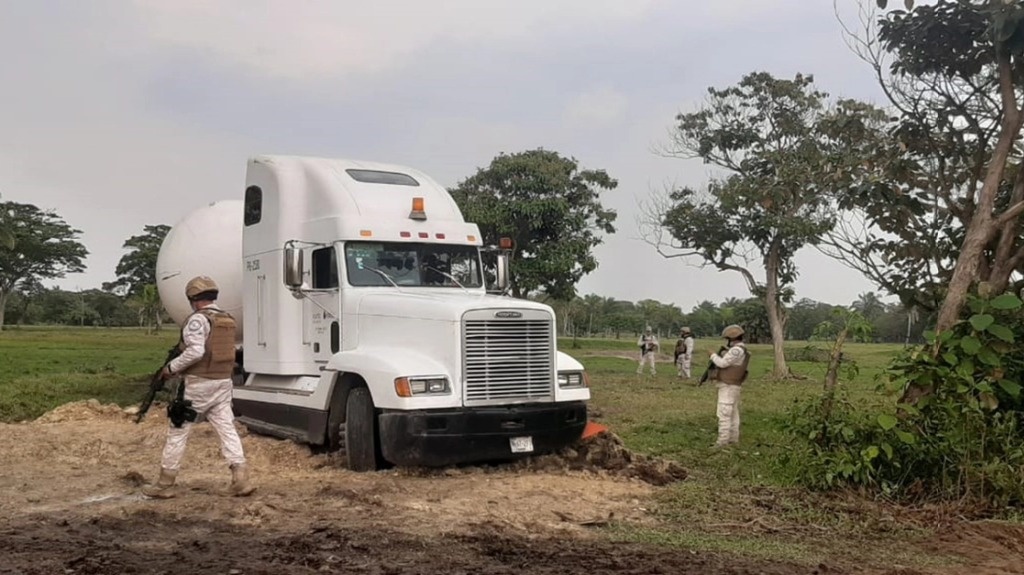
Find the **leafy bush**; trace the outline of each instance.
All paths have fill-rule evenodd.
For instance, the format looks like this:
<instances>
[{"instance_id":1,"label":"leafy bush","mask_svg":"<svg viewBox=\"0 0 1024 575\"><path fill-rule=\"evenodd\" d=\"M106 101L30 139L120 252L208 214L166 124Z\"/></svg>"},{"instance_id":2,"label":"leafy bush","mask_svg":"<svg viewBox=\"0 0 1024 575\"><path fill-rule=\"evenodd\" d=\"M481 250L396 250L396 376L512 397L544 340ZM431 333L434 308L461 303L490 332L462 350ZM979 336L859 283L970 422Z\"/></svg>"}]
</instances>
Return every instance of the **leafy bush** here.
<instances>
[{"instance_id":1,"label":"leafy bush","mask_svg":"<svg viewBox=\"0 0 1024 575\"><path fill-rule=\"evenodd\" d=\"M907 499L973 500L996 506L1024 504L1024 407L1020 383L1024 378L1024 321L1020 318L1021 299L1006 293L995 298L971 297L968 317L941 335L926 334L928 345L903 352L889 365L879 391L893 394L909 387L923 391L915 403L899 403L890 411L849 404L841 391L828 401L829 408L824 410L825 400L799 403L791 410L788 428L798 442L789 459L800 469L799 480L813 488L852 486L872 489L884 495Z\"/></svg>"}]
</instances>

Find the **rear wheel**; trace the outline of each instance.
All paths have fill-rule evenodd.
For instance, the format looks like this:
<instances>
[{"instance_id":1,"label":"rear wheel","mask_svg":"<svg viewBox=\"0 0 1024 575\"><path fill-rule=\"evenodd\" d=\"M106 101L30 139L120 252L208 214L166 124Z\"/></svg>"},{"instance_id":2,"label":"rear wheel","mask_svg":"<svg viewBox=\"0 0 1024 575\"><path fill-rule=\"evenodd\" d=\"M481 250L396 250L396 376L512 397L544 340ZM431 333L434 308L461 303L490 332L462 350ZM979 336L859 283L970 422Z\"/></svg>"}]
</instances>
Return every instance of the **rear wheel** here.
<instances>
[{"instance_id":1,"label":"rear wheel","mask_svg":"<svg viewBox=\"0 0 1024 575\"><path fill-rule=\"evenodd\" d=\"M361 387L350 390L347 398L345 423L341 425L340 442L345 453L348 468L354 471L373 471L380 468L379 443L376 412L368 389Z\"/></svg>"}]
</instances>

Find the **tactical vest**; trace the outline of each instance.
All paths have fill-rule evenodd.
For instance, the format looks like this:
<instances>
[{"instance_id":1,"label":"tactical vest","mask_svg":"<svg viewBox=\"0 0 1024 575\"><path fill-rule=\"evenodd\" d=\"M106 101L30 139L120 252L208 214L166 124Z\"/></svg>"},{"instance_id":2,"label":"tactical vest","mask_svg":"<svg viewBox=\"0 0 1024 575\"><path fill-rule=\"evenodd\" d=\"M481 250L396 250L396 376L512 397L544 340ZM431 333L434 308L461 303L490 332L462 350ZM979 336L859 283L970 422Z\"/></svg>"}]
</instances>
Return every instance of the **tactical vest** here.
<instances>
[{"instance_id":1,"label":"tactical vest","mask_svg":"<svg viewBox=\"0 0 1024 575\"><path fill-rule=\"evenodd\" d=\"M727 384L736 385L741 385L746 380L748 373L748 367L751 355L743 345L742 347L744 355L741 365L734 365L723 368L718 368L716 376L717 380Z\"/></svg>"},{"instance_id":2,"label":"tactical vest","mask_svg":"<svg viewBox=\"0 0 1024 575\"><path fill-rule=\"evenodd\" d=\"M197 311L193 315L202 313L210 322L211 328L205 344L205 352L201 359L184 370L184 374L197 376L207 379L229 379L233 373L235 362L235 347L236 323L232 316L224 311L205 308ZM183 339L179 343L179 349L184 352L185 346ZM185 325L189 322L186 318Z\"/></svg>"}]
</instances>

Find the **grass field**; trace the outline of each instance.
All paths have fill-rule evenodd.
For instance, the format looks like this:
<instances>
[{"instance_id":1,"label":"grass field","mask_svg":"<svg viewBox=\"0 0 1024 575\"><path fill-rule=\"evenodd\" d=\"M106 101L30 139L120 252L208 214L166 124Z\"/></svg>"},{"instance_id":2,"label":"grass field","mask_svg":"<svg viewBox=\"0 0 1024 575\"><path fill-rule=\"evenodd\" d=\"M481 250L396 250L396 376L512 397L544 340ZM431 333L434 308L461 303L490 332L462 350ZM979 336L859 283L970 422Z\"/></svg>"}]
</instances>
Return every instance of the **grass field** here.
<instances>
[{"instance_id":1,"label":"grass field","mask_svg":"<svg viewBox=\"0 0 1024 575\"><path fill-rule=\"evenodd\" d=\"M793 470L784 462L791 442L781 427L788 407L799 398L817 397L821 392L825 369L824 362L792 362L792 370L807 379L773 382L767 376L771 366L770 346L752 345L751 377L744 389L742 401L742 440L740 446L724 450L711 449L716 431L714 386L679 382L667 355L663 355L656 377L636 375L636 348L632 338L619 340L560 341L560 348L582 360L591 375L593 416L611 427L633 451L674 459L690 470L690 479L659 491L651 505L656 527L612 523L606 534L617 540L650 542L666 546L811 562L819 558L873 557L875 562L920 565L945 562L947 558L916 553L905 543L928 535L927 522L889 505L849 494L815 494L792 485ZM142 330L102 329L25 328L0 332L0 422L33 418L65 402L89 398L126 405L140 401L150 373L158 367L178 335L173 329L149 336ZM859 375L842 383L854 400L892 403L875 393L876 378L900 346L851 344L845 350L860 365ZM718 349L719 340L698 341L693 370L695 377L703 373L708 350ZM793 341L786 349L796 354L809 344Z\"/></svg>"},{"instance_id":2,"label":"grass field","mask_svg":"<svg viewBox=\"0 0 1024 575\"><path fill-rule=\"evenodd\" d=\"M677 460L691 472L690 479L662 490L655 500L655 514L663 520L656 529L621 525L613 529L613 536L625 541L642 541L694 550L740 553L746 556L809 562L825 558L855 561L868 555L880 564L936 565L949 563L951 558L911 552L905 542L929 537L928 518L853 494L818 494L793 485L794 470L785 460L792 442L783 429L789 407L798 399L821 397L826 367L825 362L790 361L790 368L803 380L771 381L772 352L769 345L751 345L751 373L742 395L741 445L722 451L711 447L716 437L716 389L678 380L668 357L658 367L658 376L636 375L637 361L622 356L635 355L633 343L611 342L603 349L602 342L590 340L573 350L567 340L562 348L583 361L591 375L593 398L591 404L596 416L622 437L627 446L640 452ZM877 378L902 345L849 344L843 349L860 367L856 378L840 382L854 402L889 405L893 400L876 392ZM705 370L708 350L717 350L720 341L698 341L692 373L698 377ZM823 347L821 343L789 342L786 355L796 355L809 345ZM894 514L903 514L904 520L893 520Z\"/></svg>"},{"instance_id":3,"label":"grass field","mask_svg":"<svg viewBox=\"0 0 1024 575\"><path fill-rule=\"evenodd\" d=\"M140 329L117 329L23 328L0 331L0 421L10 422L37 417L46 411L67 402L91 398L126 405L139 402L143 397L149 377L162 363L167 351L177 340L177 331L166 330L150 335Z\"/></svg>"}]
</instances>

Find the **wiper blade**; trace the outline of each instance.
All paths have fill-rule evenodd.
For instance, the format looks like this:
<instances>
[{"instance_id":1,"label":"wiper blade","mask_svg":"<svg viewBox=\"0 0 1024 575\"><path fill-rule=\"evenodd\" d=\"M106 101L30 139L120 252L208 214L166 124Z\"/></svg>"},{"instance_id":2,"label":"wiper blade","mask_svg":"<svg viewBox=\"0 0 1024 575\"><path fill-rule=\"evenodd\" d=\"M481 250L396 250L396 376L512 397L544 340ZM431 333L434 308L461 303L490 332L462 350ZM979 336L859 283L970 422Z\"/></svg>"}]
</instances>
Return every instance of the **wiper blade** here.
<instances>
[{"instance_id":1,"label":"wiper blade","mask_svg":"<svg viewBox=\"0 0 1024 575\"><path fill-rule=\"evenodd\" d=\"M455 277L448 273L433 267L429 266L424 266L425 269L436 272L437 273L452 281L456 285L466 291L466 289Z\"/></svg>"},{"instance_id":2,"label":"wiper blade","mask_svg":"<svg viewBox=\"0 0 1024 575\"><path fill-rule=\"evenodd\" d=\"M384 278L393 286L397 288L399 287L397 283L392 279L390 275L383 271L379 269L371 267L367 267L364 269L368 269L380 275Z\"/></svg>"}]
</instances>

